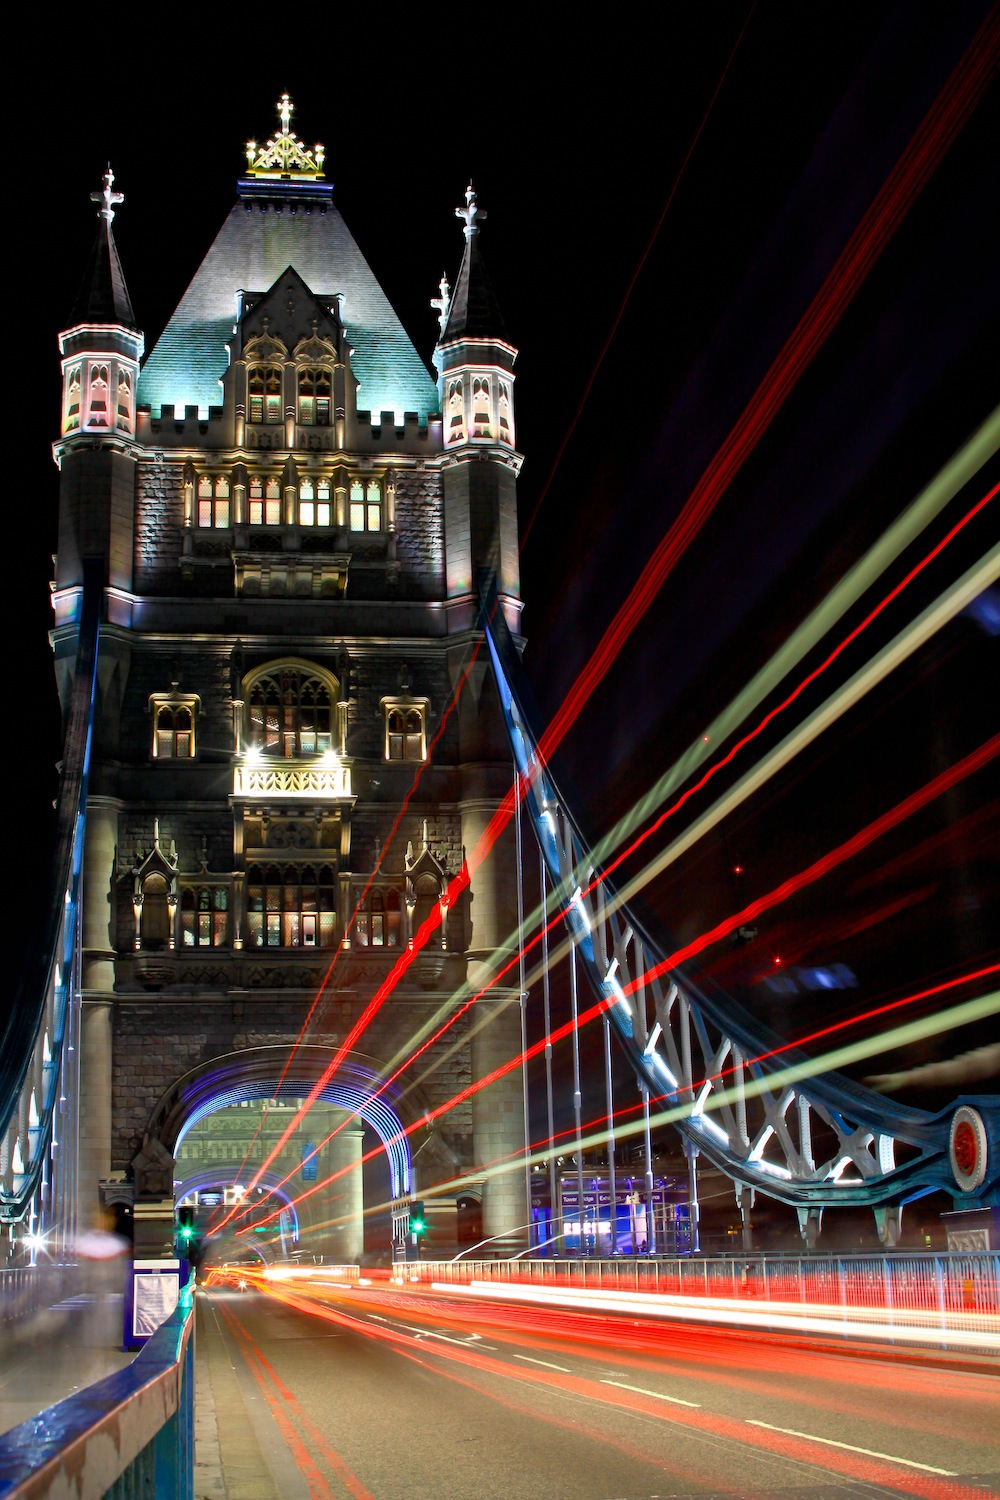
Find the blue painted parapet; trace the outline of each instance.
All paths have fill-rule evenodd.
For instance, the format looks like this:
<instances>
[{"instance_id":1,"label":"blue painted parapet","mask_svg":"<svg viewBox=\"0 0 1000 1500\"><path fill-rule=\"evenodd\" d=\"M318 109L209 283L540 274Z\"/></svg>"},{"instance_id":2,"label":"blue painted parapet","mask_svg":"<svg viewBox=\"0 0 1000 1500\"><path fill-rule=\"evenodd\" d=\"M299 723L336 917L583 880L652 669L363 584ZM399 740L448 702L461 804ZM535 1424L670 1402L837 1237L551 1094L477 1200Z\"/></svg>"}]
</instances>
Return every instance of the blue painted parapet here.
<instances>
[{"instance_id":1,"label":"blue painted parapet","mask_svg":"<svg viewBox=\"0 0 1000 1500\"><path fill-rule=\"evenodd\" d=\"M157 1500L194 1500L194 1313L192 1288L184 1288L175 1312L164 1322L132 1364L59 1403L0 1437L0 1500L40 1500L51 1495L72 1494L76 1500L121 1500L136 1494L155 1496Z\"/></svg>"}]
</instances>

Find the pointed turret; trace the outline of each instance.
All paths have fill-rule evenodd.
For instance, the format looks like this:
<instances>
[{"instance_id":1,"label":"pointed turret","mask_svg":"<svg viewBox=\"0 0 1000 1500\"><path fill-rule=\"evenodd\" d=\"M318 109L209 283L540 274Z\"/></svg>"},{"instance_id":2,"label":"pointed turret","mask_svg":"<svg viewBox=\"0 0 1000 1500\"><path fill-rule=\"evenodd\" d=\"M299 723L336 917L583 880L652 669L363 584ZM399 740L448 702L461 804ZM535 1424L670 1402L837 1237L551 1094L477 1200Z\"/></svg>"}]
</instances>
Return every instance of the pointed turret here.
<instances>
[{"instance_id":1,"label":"pointed turret","mask_svg":"<svg viewBox=\"0 0 1000 1500\"><path fill-rule=\"evenodd\" d=\"M507 339L502 318L479 247L480 226L487 216L479 207L471 182L465 193L465 206L454 210L464 224L465 250L453 294L443 278L440 297L432 300L443 329L434 355L439 376L444 448L454 461L444 472L449 595L457 628L465 628L468 612L458 601L472 600L478 578L496 577L499 594L512 629L516 630L520 611L516 485L521 458L514 450L513 369L517 351Z\"/></svg>"},{"instance_id":2,"label":"pointed turret","mask_svg":"<svg viewBox=\"0 0 1000 1500\"><path fill-rule=\"evenodd\" d=\"M144 340L135 318L113 235L114 211L125 199L113 190L114 175L109 165L101 189L90 196L98 206L99 227L94 249L68 327L59 336L63 381L61 436L53 448L63 481L56 583L61 588L80 584L85 558L102 558L107 582L118 589L131 587L135 468L136 394Z\"/></svg>"},{"instance_id":3,"label":"pointed turret","mask_svg":"<svg viewBox=\"0 0 1000 1500\"><path fill-rule=\"evenodd\" d=\"M82 324L116 324L131 329L137 328L112 229L116 207L124 201L124 195L113 191L114 175L109 164L105 174L103 190L91 194L91 200L100 204L98 216L100 224L90 262L82 282L72 313L71 326Z\"/></svg>"}]
</instances>

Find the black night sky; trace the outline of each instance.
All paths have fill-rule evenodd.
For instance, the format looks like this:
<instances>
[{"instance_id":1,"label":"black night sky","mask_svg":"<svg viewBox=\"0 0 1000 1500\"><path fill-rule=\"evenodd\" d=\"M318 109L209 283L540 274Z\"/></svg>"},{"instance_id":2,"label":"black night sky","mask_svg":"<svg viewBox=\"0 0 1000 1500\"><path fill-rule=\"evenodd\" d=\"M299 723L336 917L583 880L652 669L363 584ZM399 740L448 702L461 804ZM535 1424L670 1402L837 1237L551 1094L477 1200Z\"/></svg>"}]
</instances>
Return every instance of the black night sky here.
<instances>
[{"instance_id":1,"label":"black night sky","mask_svg":"<svg viewBox=\"0 0 1000 1500\"><path fill-rule=\"evenodd\" d=\"M60 410L57 333L67 320L97 225L90 198L109 159L125 199L114 226L132 301L150 349L230 208L247 138L272 133L278 96L290 92L299 136L324 143L336 202L419 350L430 360L437 325L428 301L459 266L463 235L453 212L471 175L488 218L480 242L518 356L516 393L523 544L524 664L544 723L583 674L597 641L821 286L991 8L985 3L717 3L667 5L599 23L455 25L430 17L422 33L332 19L328 36L234 22L227 50L202 50L186 29L55 48L37 34L28 61L42 101L26 104L10 170L8 304L28 359L20 398L29 413L8 525L8 631L32 725L8 761L27 781L15 885L39 880L59 741L46 635L58 478L48 455ZM998 404L997 85L994 77L676 566L564 742L554 767L586 827L600 834L685 749ZM1000 937L1000 787L995 760L863 852L759 919L753 942L719 944L701 956L707 972L789 1036L996 960ZM685 942L812 862L1000 730L996 592L991 635L985 607L955 619L787 769L666 872L643 896L650 926ZM867 638L882 643L998 539L997 499ZM826 643L839 639L1000 476L993 472L965 490ZM995 1022L875 1060L857 1075L934 1063L996 1041ZM997 1072L972 1082L924 1078L900 1097L940 1108L959 1092L997 1091ZM838 964L853 977L849 988L818 992L801 976ZM875 648L863 645L835 669L842 682ZM678 814L682 827L715 796L715 785Z\"/></svg>"}]
</instances>

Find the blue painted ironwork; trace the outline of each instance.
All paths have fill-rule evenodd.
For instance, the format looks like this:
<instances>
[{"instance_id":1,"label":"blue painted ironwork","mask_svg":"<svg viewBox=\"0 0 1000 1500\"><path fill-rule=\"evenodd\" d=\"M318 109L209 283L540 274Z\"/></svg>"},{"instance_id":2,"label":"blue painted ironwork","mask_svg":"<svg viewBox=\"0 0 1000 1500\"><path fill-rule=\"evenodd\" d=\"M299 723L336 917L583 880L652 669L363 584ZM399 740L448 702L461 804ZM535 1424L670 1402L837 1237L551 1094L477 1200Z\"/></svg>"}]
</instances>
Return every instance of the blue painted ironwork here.
<instances>
[{"instance_id":1,"label":"blue painted ironwork","mask_svg":"<svg viewBox=\"0 0 1000 1500\"><path fill-rule=\"evenodd\" d=\"M1000 1099L965 1096L937 1114L905 1106L836 1073L819 1071L801 1050L790 1048L718 988L709 992L680 971L663 971L662 953L602 874L559 794L548 767L540 763L523 706L525 693L519 659L494 595L483 603L484 628L504 720L530 819L569 934L595 995L603 1002L642 1089L646 1089L689 1144L728 1175L740 1189L760 1192L797 1208L804 1230L830 1205L872 1206L884 1240L895 1240L901 1205L941 1188L965 1205L992 1202L1000 1188ZM956 1126L965 1120L976 1137L978 1182L962 1181L952 1147Z\"/></svg>"},{"instance_id":2,"label":"blue painted ironwork","mask_svg":"<svg viewBox=\"0 0 1000 1500\"><path fill-rule=\"evenodd\" d=\"M76 666L65 734L61 778L56 813L55 857L42 938L30 955L0 1041L0 1140L7 1134L20 1158L20 1171L13 1160L0 1184L0 1222L11 1224L23 1221L33 1208L36 1225L45 1221L39 1207L45 1188L52 1189L46 1170L53 1139L53 1119L60 1092L72 1004L80 905L86 801L96 686L100 611L103 592L98 568L87 565L83 586Z\"/></svg>"},{"instance_id":3,"label":"blue painted ironwork","mask_svg":"<svg viewBox=\"0 0 1000 1500\"><path fill-rule=\"evenodd\" d=\"M129 1366L99 1381L0 1436L0 1500L37 1500L54 1492L119 1500L138 1494L156 1495L157 1500L194 1500L194 1382L193 1295L190 1286L181 1292L179 1305Z\"/></svg>"}]
</instances>

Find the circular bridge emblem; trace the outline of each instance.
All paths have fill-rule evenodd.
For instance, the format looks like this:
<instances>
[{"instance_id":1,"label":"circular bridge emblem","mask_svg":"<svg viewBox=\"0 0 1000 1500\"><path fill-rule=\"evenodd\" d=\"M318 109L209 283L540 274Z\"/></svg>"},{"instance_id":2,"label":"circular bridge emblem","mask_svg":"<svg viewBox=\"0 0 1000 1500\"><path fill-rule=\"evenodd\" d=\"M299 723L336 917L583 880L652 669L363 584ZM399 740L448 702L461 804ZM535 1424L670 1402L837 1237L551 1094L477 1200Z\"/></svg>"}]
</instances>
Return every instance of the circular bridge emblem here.
<instances>
[{"instance_id":1,"label":"circular bridge emblem","mask_svg":"<svg viewBox=\"0 0 1000 1500\"><path fill-rule=\"evenodd\" d=\"M958 1186L965 1192L972 1192L983 1184L986 1175L988 1151L987 1135L983 1119L977 1110L962 1105L953 1116L950 1134L950 1156L952 1171Z\"/></svg>"}]
</instances>

